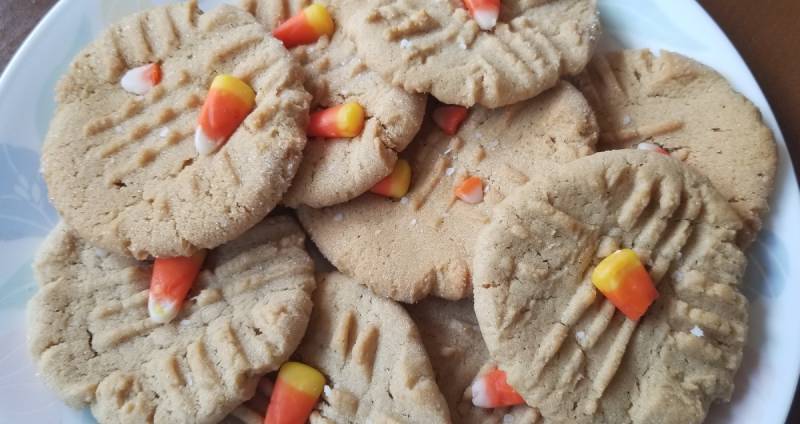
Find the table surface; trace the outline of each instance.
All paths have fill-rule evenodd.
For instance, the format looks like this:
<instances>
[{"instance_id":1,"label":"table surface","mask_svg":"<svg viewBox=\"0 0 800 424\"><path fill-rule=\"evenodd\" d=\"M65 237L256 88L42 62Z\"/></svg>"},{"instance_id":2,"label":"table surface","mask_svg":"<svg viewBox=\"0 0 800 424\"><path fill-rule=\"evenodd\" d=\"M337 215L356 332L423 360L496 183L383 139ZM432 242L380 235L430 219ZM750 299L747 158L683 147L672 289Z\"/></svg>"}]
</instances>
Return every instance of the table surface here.
<instances>
[{"instance_id":1,"label":"table surface","mask_svg":"<svg viewBox=\"0 0 800 424\"><path fill-rule=\"evenodd\" d=\"M795 54L800 43L800 27L796 21L800 13L800 0L763 0L757 1L699 0L699 2L720 25L745 59L765 93L782 129L791 154L795 169L800 170L800 122L797 115L800 110L800 75L800 55ZM54 4L56 0L0 0L0 70L4 69L19 45L44 14ZM800 393L798 393L787 423L800 422Z\"/></svg>"}]
</instances>

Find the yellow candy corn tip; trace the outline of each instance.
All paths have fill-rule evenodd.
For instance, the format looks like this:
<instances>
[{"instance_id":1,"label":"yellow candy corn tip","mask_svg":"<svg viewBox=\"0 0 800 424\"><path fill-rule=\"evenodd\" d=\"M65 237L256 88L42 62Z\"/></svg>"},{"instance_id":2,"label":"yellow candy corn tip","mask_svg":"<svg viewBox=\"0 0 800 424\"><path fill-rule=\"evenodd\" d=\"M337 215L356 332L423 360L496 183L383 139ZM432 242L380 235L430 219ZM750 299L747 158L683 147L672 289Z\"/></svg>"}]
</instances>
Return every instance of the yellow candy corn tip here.
<instances>
[{"instance_id":1,"label":"yellow candy corn tip","mask_svg":"<svg viewBox=\"0 0 800 424\"><path fill-rule=\"evenodd\" d=\"M393 173L397 176L397 190L398 196L396 197L401 197L407 194L410 185L411 177L411 168L409 162L403 159L399 159L397 163L395 169Z\"/></svg>"},{"instance_id":2,"label":"yellow candy corn tip","mask_svg":"<svg viewBox=\"0 0 800 424\"><path fill-rule=\"evenodd\" d=\"M634 268L642 265L638 256L632 249L620 249L605 258L594 268L591 277L592 282L600 291L606 293L618 290L624 276Z\"/></svg>"},{"instance_id":3,"label":"yellow candy corn tip","mask_svg":"<svg viewBox=\"0 0 800 424\"><path fill-rule=\"evenodd\" d=\"M289 384L294 388L305 393L314 398L318 398L322 392L325 381L325 377L318 371L312 367L298 362L287 362L281 367L277 378Z\"/></svg>"},{"instance_id":4,"label":"yellow candy corn tip","mask_svg":"<svg viewBox=\"0 0 800 424\"><path fill-rule=\"evenodd\" d=\"M317 35L332 35L335 29L334 23L330 15L325 6L315 3L305 8L303 11L309 25L313 28Z\"/></svg>"},{"instance_id":5,"label":"yellow candy corn tip","mask_svg":"<svg viewBox=\"0 0 800 424\"><path fill-rule=\"evenodd\" d=\"M337 126L343 137L354 137L360 134L363 128L365 117L365 112L362 106L357 103L351 102L341 106L337 113Z\"/></svg>"},{"instance_id":6,"label":"yellow candy corn tip","mask_svg":"<svg viewBox=\"0 0 800 424\"><path fill-rule=\"evenodd\" d=\"M215 77L211 85L210 90L218 90L227 92L235 96L243 101L251 108L255 102L255 93L251 87L241 80L231 75L222 74Z\"/></svg>"},{"instance_id":7,"label":"yellow candy corn tip","mask_svg":"<svg viewBox=\"0 0 800 424\"><path fill-rule=\"evenodd\" d=\"M157 323L167 323L173 320L178 315L178 309L175 302L164 300L159 300L152 296L150 296L148 300L148 310L151 320Z\"/></svg>"}]
</instances>

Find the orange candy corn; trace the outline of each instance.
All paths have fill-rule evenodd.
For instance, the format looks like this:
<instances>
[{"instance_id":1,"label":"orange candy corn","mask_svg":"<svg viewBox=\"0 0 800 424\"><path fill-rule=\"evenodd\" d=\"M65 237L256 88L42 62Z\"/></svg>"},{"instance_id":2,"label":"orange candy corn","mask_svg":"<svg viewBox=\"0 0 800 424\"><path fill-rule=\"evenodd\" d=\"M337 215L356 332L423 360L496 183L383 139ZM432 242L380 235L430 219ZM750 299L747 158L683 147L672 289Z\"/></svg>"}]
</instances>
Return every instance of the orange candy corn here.
<instances>
[{"instance_id":1,"label":"orange candy corn","mask_svg":"<svg viewBox=\"0 0 800 424\"><path fill-rule=\"evenodd\" d=\"M651 151L662 154L670 157L670 153L666 150L658 145L651 143L644 142L638 144L637 149L640 150Z\"/></svg>"},{"instance_id":2,"label":"orange candy corn","mask_svg":"<svg viewBox=\"0 0 800 424\"><path fill-rule=\"evenodd\" d=\"M310 116L309 125L307 130L307 134L312 137L335 138L351 138L359 135L363 131L365 119L365 113L363 108L360 104L353 102L313 112Z\"/></svg>"},{"instance_id":3,"label":"orange candy corn","mask_svg":"<svg viewBox=\"0 0 800 424\"><path fill-rule=\"evenodd\" d=\"M459 106L444 105L436 108L432 113L432 117L437 126L443 130L447 135L455 135L458 131L459 127L466 118L468 111L465 107Z\"/></svg>"},{"instance_id":4,"label":"orange candy corn","mask_svg":"<svg viewBox=\"0 0 800 424\"><path fill-rule=\"evenodd\" d=\"M411 168L407 160L399 159L396 164L394 169L390 175L386 177L374 186L370 191L373 193L388 197L399 199L406 195L409 189L411 178Z\"/></svg>"},{"instance_id":5,"label":"orange candy corn","mask_svg":"<svg viewBox=\"0 0 800 424\"><path fill-rule=\"evenodd\" d=\"M308 419L323 389L325 382L325 377L314 368L298 362L287 362L280 369L270 400L264 424L304 424Z\"/></svg>"},{"instance_id":6,"label":"orange candy corn","mask_svg":"<svg viewBox=\"0 0 800 424\"><path fill-rule=\"evenodd\" d=\"M127 71L120 81L121 86L128 92L139 95L144 95L153 87L159 84L162 78L162 72L159 63L152 63L131 69Z\"/></svg>"},{"instance_id":7,"label":"orange candy corn","mask_svg":"<svg viewBox=\"0 0 800 424\"><path fill-rule=\"evenodd\" d=\"M199 272L207 252L203 250L190 257L155 258L149 293L148 305L149 315L152 320L159 323L169 322L176 317Z\"/></svg>"},{"instance_id":8,"label":"orange candy corn","mask_svg":"<svg viewBox=\"0 0 800 424\"><path fill-rule=\"evenodd\" d=\"M462 0L473 18L478 24L480 28L487 31L493 29L496 25L499 16L500 6L500 0Z\"/></svg>"},{"instance_id":9,"label":"orange candy corn","mask_svg":"<svg viewBox=\"0 0 800 424\"><path fill-rule=\"evenodd\" d=\"M471 387L472 393L472 404L481 408L497 408L525 404L524 400L512 387L507 384L505 372L495 368L487 373L479 377L474 380Z\"/></svg>"},{"instance_id":10,"label":"orange candy corn","mask_svg":"<svg viewBox=\"0 0 800 424\"><path fill-rule=\"evenodd\" d=\"M205 155L212 153L222 146L235 131L255 106L255 93L250 86L237 78L229 75L218 75L213 80L209 92L201 110L195 135L195 147L200 154Z\"/></svg>"},{"instance_id":11,"label":"orange candy corn","mask_svg":"<svg viewBox=\"0 0 800 424\"><path fill-rule=\"evenodd\" d=\"M605 297L630 319L635 321L639 320L659 295L649 275L634 251L630 249L618 250L602 260L593 271L591 277L592 282Z\"/></svg>"},{"instance_id":12,"label":"orange candy corn","mask_svg":"<svg viewBox=\"0 0 800 424\"><path fill-rule=\"evenodd\" d=\"M463 181L455 190L455 194L458 198L467 203L473 204L482 203L484 194L482 181L479 177L473 176Z\"/></svg>"},{"instance_id":13,"label":"orange candy corn","mask_svg":"<svg viewBox=\"0 0 800 424\"><path fill-rule=\"evenodd\" d=\"M291 48L300 45L314 43L317 39L323 35L331 35L335 31L334 23L329 13L325 7L319 4L312 4L304 9L299 13L286 21L273 30L273 36L283 42L286 48Z\"/></svg>"}]
</instances>

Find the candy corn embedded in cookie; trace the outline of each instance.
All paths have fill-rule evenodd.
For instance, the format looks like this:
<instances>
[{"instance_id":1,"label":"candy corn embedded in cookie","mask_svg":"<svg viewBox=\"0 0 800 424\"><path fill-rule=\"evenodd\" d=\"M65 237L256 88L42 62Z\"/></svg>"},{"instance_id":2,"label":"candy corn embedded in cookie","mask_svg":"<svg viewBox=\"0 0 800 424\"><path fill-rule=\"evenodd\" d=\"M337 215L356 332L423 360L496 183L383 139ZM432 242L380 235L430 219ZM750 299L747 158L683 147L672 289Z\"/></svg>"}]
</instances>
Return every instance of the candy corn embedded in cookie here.
<instances>
[{"instance_id":1,"label":"candy corn embedded in cookie","mask_svg":"<svg viewBox=\"0 0 800 424\"><path fill-rule=\"evenodd\" d=\"M409 189L411 177L411 168L409 163L405 160L399 159L396 164L394 169L391 174L386 177L373 187L370 191L373 193L388 197L399 199L406 195Z\"/></svg>"},{"instance_id":2,"label":"candy corn embedded in cookie","mask_svg":"<svg viewBox=\"0 0 800 424\"><path fill-rule=\"evenodd\" d=\"M334 23L330 15L325 6L318 4L312 4L274 29L272 33L274 37L282 41L287 49L300 45L314 43L320 36L333 34L335 28Z\"/></svg>"},{"instance_id":3,"label":"candy corn embedded in cookie","mask_svg":"<svg viewBox=\"0 0 800 424\"><path fill-rule=\"evenodd\" d=\"M365 119L365 113L363 108L360 104L353 102L343 104L314 112L310 116L309 124L307 134L312 137L335 138L351 138L359 135L363 131Z\"/></svg>"},{"instance_id":4,"label":"candy corn embedded in cookie","mask_svg":"<svg viewBox=\"0 0 800 424\"><path fill-rule=\"evenodd\" d=\"M464 180L461 184L457 186L454 193L456 197L465 202L471 204L481 203L483 200L484 193L482 180L479 177L473 176Z\"/></svg>"},{"instance_id":5,"label":"candy corn embedded in cookie","mask_svg":"<svg viewBox=\"0 0 800 424\"><path fill-rule=\"evenodd\" d=\"M671 154L665 149L656 144L644 142L637 145L637 149L640 150L650 151L662 154L668 156Z\"/></svg>"},{"instance_id":6,"label":"candy corn embedded in cookie","mask_svg":"<svg viewBox=\"0 0 800 424\"><path fill-rule=\"evenodd\" d=\"M264 424L302 424L306 422L316 404L325 384L325 377L317 370L307 365L297 362L288 362L281 366L270 400Z\"/></svg>"},{"instance_id":7,"label":"candy corn embedded in cookie","mask_svg":"<svg viewBox=\"0 0 800 424\"><path fill-rule=\"evenodd\" d=\"M162 78L161 66L157 63L146 64L129 70L125 73L120 81L121 87L132 94L141 95L146 94L150 89L159 84Z\"/></svg>"},{"instance_id":8,"label":"candy corn embedded in cookie","mask_svg":"<svg viewBox=\"0 0 800 424\"><path fill-rule=\"evenodd\" d=\"M235 131L255 106L255 93L251 87L237 78L230 75L219 75L214 78L198 119L198 126L195 133L195 147L200 155L207 155L219 149Z\"/></svg>"},{"instance_id":9,"label":"candy corn embedded in cookie","mask_svg":"<svg viewBox=\"0 0 800 424\"><path fill-rule=\"evenodd\" d=\"M159 323L166 323L175 318L180 310L186 296L195 281L206 255L207 251L203 250L190 257L155 258L150 286L148 304L149 315L152 320Z\"/></svg>"},{"instance_id":10,"label":"candy corn embedded in cookie","mask_svg":"<svg viewBox=\"0 0 800 424\"><path fill-rule=\"evenodd\" d=\"M437 126L443 130L447 135L455 135L458 131L461 125L466 118L468 113L467 108L460 106L444 105L436 108L432 113L432 117Z\"/></svg>"},{"instance_id":11,"label":"candy corn embedded in cookie","mask_svg":"<svg viewBox=\"0 0 800 424\"><path fill-rule=\"evenodd\" d=\"M655 288L649 274L634 251L630 249L618 250L602 260L593 271L591 277L592 282L605 297L630 319L635 321L639 320L658 296L658 292Z\"/></svg>"},{"instance_id":12,"label":"candy corn embedded in cookie","mask_svg":"<svg viewBox=\"0 0 800 424\"><path fill-rule=\"evenodd\" d=\"M471 387L473 405L482 408L497 408L525 404L523 398L510 386L506 383L506 372L495 368L494 369L476 378Z\"/></svg>"},{"instance_id":13,"label":"candy corn embedded in cookie","mask_svg":"<svg viewBox=\"0 0 800 424\"><path fill-rule=\"evenodd\" d=\"M487 31L493 29L496 25L499 16L500 4L500 0L463 0L464 4L480 28Z\"/></svg>"}]
</instances>

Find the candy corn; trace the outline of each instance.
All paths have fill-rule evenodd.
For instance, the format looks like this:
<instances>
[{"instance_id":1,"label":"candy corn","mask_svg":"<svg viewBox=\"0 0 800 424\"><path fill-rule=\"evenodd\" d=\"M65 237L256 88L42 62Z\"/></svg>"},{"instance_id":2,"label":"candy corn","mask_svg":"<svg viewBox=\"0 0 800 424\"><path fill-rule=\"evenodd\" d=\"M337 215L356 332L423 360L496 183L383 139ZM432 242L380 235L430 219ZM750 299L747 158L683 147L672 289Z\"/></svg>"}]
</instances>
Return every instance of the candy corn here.
<instances>
[{"instance_id":1,"label":"candy corn","mask_svg":"<svg viewBox=\"0 0 800 424\"><path fill-rule=\"evenodd\" d=\"M351 138L360 134L363 130L365 119L365 113L363 107L357 103L351 102L348 103L314 112L310 115L309 125L307 130L307 134L313 137L336 138Z\"/></svg>"},{"instance_id":2,"label":"candy corn","mask_svg":"<svg viewBox=\"0 0 800 424\"><path fill-rule=\"evenodd\" d=\"M463 181L455 190L455 196L467 203L473 204L482 203L484 194L482 180L478 177L472 176Z\"/></svg>"},{"instance_id":3,"label":"candy corn","mask_svg":"<svg viewBox=\"0 0 800 424\"><path fill-rule=\"evenodd\" d=\"M466 7L469 11L473 18L478 24L480 28L487 31L493 29L496 25L499 16L500 6L500 0L463 0Z\"/></svg>"},{"instance_id":4,"label":"candy corn","mask_svg":"<svg viewBox=\"0 0 800 424\"><path fill-rule=\"evenodd\" d=\"M144 95L153 87L159 84L162 78L162 72L159 63L152 63L131 69L127 71L120 81L122 88L131 93L138 95Z\"/></svg>"},{"instance_id":5,"label":"candy corn","mask_svg":"<svg viewBox=\"0 0 800 424\"><path fill-rule=\"evenodd\" d=\"M155 258L151 280L148 304L149 315L152 320L159 323L169 322L176 317L180 310L186 296L193 284L206 255L206 251L203 250L190 257Z\"/></svg>"},{"instance_id":6,"label":"candy corn","mask_svg":"<svg viewBox=\"0 0 800 424\"><path fill-rule=\"evenodd\" d=\"M669 152L663 148L655 144L643 142L638 144L637 149L640 150L651 151L659 153L667 156L671 156Z\"/></svg>"},{"instance_id":7,"label":"candy corn","mask_svg":"<svg viewBox=\"0 0 800 424\"><path fill-rule=\"evenodd\" d=\"M432 116L434 121L440 129L441 128L447 135L453 135L457 133L460 126L467 116L468 110L461 106L442 105L436 108L433 112Z\"/></svg>"},{"instance_id":8,"label":"candy corn","mask_svg":"<svg viewBox=\"0 0 800 424\"><path fill-rule=\"evenodd\" d=\"M592 273L591 278L592 282L617 308L631 320L638 321L658 296L658 292L655 288L649 274L634 251L630 249L622 249L615 252L603 259L596 267Z\"/></svg>"},{"instance_id":9,"label":"candy corn","mask_svg":"<svg viewBox=\"0 0 800 424\"><path fill-rule=\"evenodd\" d=\"M487 373L475 379L472 384L471 388L473 405L482 408L497 408L524 404L524 400L512 387L507 384L505 372L495 368Z\"/></svg>"},{"instance_id":10,"label":"candy corn","mask_svg":"<svg viewBox=\"0 0 800 424\"><path fill-rule=\"evenodd\" d=\"M334 23L328 11L323 5L317 4L312 4L304 9L299 13L286 21L273 30L273 36L283 42L286 48L291 48L300 45L314 43L321 35L326 35L330 36L335 31Z\"/></svg>"},{"instance_id":11,"label":"candy corn","mask_svg":"<svg viewBox=\"0 0 800 424\"><path fill-rule=\"evenodd\" d=\"M255 93L250 86L237 78L229 75L219 75L214 78L198 119L198 126L195 133L195 146L199 154L206 155L214 152L225 143L255 106Z\"/></svg>"},{"instance_id":12,"label":"candy corn","mask_svg":"<svg viewBox=\"0 0 800 424\"><path fill-rule=\"evenodd\" d=\"M410 185L411 177L411 168L407 160L399 159L396 164L394 169L390 175L386 177L374 186L370 191L373 193L388 197L397 198L397 199L401 198L407 194Z\"/></svg>"},{"instance_id":13,"label":"candy corn","mask_svg":"<svg viewBox=\"0 0 800 424\"><path fill-rule=\"evenodd\" d=\"M280 369L270 400L264 424L304 424L308 419L323 389L325 382L325 377L314 368L298 362L287 362Z\"/></svg>"}]
</instances>

